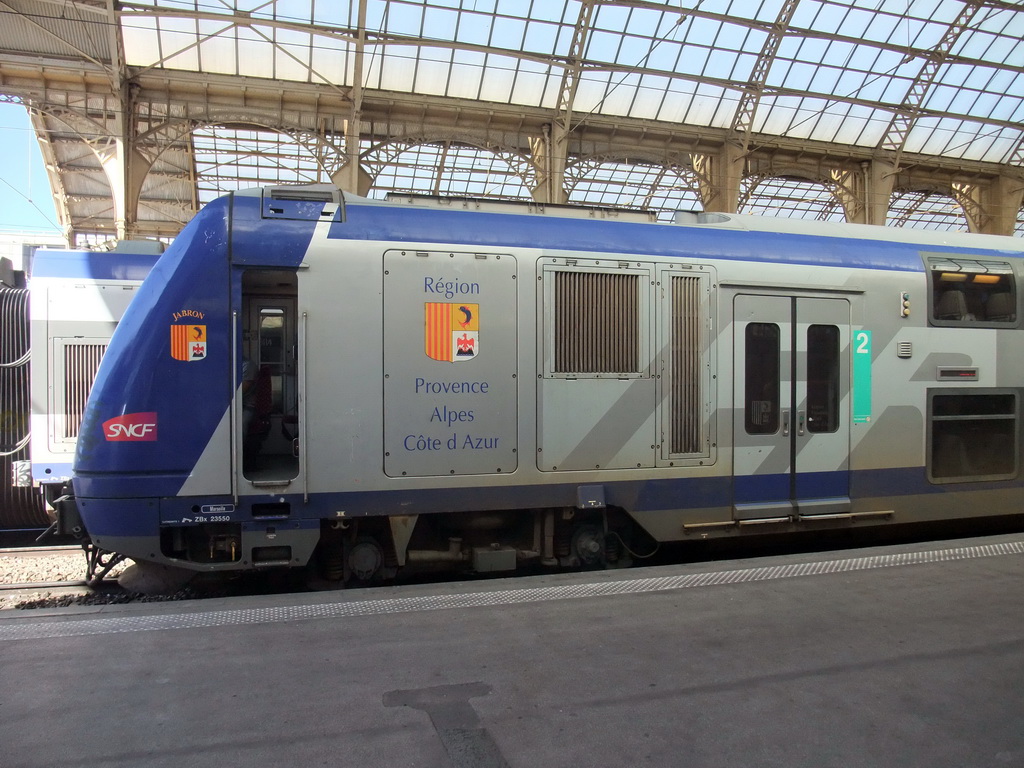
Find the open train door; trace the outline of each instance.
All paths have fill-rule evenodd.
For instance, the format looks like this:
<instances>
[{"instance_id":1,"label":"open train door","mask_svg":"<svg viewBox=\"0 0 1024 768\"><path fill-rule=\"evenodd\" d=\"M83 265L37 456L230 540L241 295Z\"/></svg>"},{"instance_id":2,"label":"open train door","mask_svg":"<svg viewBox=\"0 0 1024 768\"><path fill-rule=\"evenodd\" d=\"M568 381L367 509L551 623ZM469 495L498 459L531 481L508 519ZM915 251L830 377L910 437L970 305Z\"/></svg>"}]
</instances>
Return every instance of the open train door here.
<instances>
[{"instance_id":1,"label":"open train door","mask_svg":"<svg viewBox=\"0 0 1024 768\"><path fill-rule=\"evenodd\" d=\"M244 361L243 370L249 370L250 379L243 382L236 406L238 413L237 444L240 448L235 470L238 491L243 495L292 491L291 484L299 478L303 459L298 449L300 433L299 388L301 384L301 322L297 312L297 276L295 270L248 269L243 274L243 297L241 345L236 354Z\"/></svg>"},{"instance_id":2,"label":"open train door","mask_svg":"<svg viewBox=\"0 0 1024 768\"><path fill-rule=\"evenodd\" d=\"M734 396L733 459L734 517L739 521L795 519L799 517L848 514L850 510L849 485L850 419L850 302L845 298L824 298L739 294L734 298Z\"/></svg>"}]
</instances>

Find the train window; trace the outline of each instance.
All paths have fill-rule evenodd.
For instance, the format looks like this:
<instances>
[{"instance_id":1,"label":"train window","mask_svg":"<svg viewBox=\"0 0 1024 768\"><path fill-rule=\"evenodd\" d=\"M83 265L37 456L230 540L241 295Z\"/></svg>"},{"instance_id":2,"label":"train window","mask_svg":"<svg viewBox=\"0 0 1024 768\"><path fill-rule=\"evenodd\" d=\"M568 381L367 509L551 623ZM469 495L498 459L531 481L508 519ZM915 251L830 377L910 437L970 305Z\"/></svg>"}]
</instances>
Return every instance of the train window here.
<instances>
[{"instance_id":1,"label":"train window","mask_svg":"<svg viewBox=\"0 0 1024 768\"><path fill-rule=\"evenodd\" d=\"M934 482L955 482L1008 479L1017 476L1019 464L1018 442L1019 420L1019 399L1016 391L998 390L929 390L929 423L930 427L928 469L929 478Z\"/></svg>"},{"instance_id":2,"label":"train window","mask_svg":"<svg viewBox=\"0 0 1024 768\"><path fill-rule=\"evenodd\" d=\"M933 325L950 326L1008 326L1016 324L1018 316L1014 274L1010 262L943 256L927 257L931 283L931 321Z\"/></svg>"},{"instance_id":3,"label":"train window","mask_svg":"<svg viewBox=\"0 0 1024 768\"><path fill-rule=\"evenodd\" d=\"M840 372L839 327L831 325L810 325L807 330L807 430L812 433L833 433L839 428Z\"/></svg>"},{"instance_id":4,"label":"train window","mask_svg":"<svg viewBox=\"0 0 1024 768\"><path fill-rule=\"evenodd\" d=\"M641 353L641 318L640 275L633 273L559 271L555 273L554 350L554 372L558 374L635 374L642 372Z\"/></svg>"},{"instance_id":5,"label":"train window","mask_svg":"<svg viewBox=\"0 0 1024 768\"><path fill-rule=\"evenodd\" d=\"M744 399L746 433L751 434L773 434L779 430L780 400L780 327L773 323L760 323L752 322L745 327L745 380Z\"/></svg>"},{"instance_id":6,"label":"train window","mask_svg":"<svg viewBox=\"0 0 1024 768\"><path fill-rule=\"evenodd\" d=\"M285 364L285 313L283 309L275 307L261 307L259 311L258 328L259 350L258 367L267 366L270 370L272 386L272 400L274 410L280 412L282 408L282 376Z\"/></svg>"}]
</instances>

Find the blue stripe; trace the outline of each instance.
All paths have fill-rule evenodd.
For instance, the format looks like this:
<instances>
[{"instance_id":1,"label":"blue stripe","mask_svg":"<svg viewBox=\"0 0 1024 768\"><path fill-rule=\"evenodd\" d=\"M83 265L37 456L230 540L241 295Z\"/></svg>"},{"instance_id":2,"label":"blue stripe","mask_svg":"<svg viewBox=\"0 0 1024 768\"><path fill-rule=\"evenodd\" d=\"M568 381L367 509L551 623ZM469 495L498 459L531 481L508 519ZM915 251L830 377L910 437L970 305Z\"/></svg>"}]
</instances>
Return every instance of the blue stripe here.
<instances>
[{"instance_id":1,"label":"blue stripe","mask_svg":"<svg viewBox=\"0 0 1024 768\"><path fill-rule=\"evenodd\" d=\"M68 251L58 250L51 251L42 249L35 252L32 263L32 278L77 278L82 279L143 281L160 257L153 255L142 255L113 252Z\"/></svg>"},{"instance_id":2,"label":"blue stripe","mask_svg":"<svg viewBox=\"0 0 1024 768\"><path fill-rule=\"evenodd\" d=\"M735 492L734 501L738 504L782 501L791 499L791 476L788 472L784 474L736 476L734 486Z\"/></svg>"},{"instance_id":3,"label":"blue stripe","mask_svg":"<svg viewBox=\"0 0 1024 768\"><path fill-rule=\"evenodd\" d=\"M419 514L496 509L527 509L575 506L579 482L523 486L322 493L311 496L307 505L300 494L286 494L274 497L292 505L289 525L303 525L302 521L354 517L394 514ZM156 536L160 524L181 525L183 519L195 520L197 503L233 506L233 511L225 513L233 520L249 524L275 524L271 521L251 521L251 505L267 501L265 496L242 497L236 506L230 496L148 498L142 495L156 487L172 487L174 479L137 476L130 485L139 498L88 498L95 493L105 493L103 478L75 478L75 489L91 534L102 536ZM607 504L631 512L649 512L728 508L732 502L733 477L725 476L709 478L680 478L604 483ZM1020 489L1019 481L935 485L927 482L923 467L852 472L853 499L895 498L1011 488Z\"/></svg>"},{"instance_id":4,"label":"blue stripe","mask_svg":"<svg viewBox=\"0 0 1024 768\"><path fill-rule=\"evenodd\" d=\"M380 206L351 204L346 207L346 221L331 225L329 238L477 245L493 248L541 248L552 251L636 254L651 256L712 258L728 260L770 261L774 263L923 272L920 252L967 253L998 253L1005 258L1019 258L1021 253L944 247L877 240L675 225L564 218L552 216L438 210L412 207Z\"/></svg>"},{"instance_id":5,"label":"blue stripe","mask_svg":"<svg viewBox=\"0 0 1024 768\"><path fill-rule=\"evenodd\" d=\"M821 472L806 472L798 473L796 477L797 493L797 499L803 499L841 497L847 496L849 492L849 471L823 471Z\"/></svg>"},{"instance_id":6,"label":"blue stripe","mask_svg":"<svg viewBox=\"0 0 1024 768\"><path fill-rule=\"evenodd\" d=\"M341 511L347 518L393 514L418 514L495 509L530 509L548 507L575 507L577 500L577 489L582 483L557 483L498 487L414 489L327 493L313 494L305 505L300 494L288 494L278 497L291 504L294 519L336 518ZM588 483L604 485L606 504L632 512L726 508L733 503L733 476L705 478L684 478ZM936 485L928 482L922 467L851 472L854 499L932 495L954 491L1020 488L1017 481ZM196 498L162 499L161 510L165 522L174 522L193 513ZM266 502L266 496L241 498L234 519L248 520L248 504ZM202 497L203 504L231 504L231 497ZM747 501L774 501L788 498L788 491L777 496L753 496ZM789 475L766 476L785 485L788 490ZM821 497L828 497L827 489L822 489ZM143 491L141 483L135 490Z\"/></svg>"}]
</instances>

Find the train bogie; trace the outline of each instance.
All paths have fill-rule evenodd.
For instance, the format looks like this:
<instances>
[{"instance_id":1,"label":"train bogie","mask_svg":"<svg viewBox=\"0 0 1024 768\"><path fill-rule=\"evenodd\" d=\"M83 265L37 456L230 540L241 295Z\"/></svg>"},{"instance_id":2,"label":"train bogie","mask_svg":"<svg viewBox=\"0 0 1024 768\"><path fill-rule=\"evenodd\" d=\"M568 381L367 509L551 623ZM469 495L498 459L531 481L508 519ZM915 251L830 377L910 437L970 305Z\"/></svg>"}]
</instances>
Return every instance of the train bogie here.
<instances>
[{"instance_id":1,"label":"train bogie","mask_svg":"<svg viewBox=\"0 0 1024 768\"><path fill-rule=\"evenodd\" d=\"M1012 238L950 237L859 227L800 226L724 217L688 226L554 212L532 214L345 199L334 189L241 192L205 208L170 249L115 337L90 404L76 466L76 501L96 545L148 562L211 571L315 565L325 579L375 580L404 569L444 567L500 573L529 565L574 567L624 563L665 541L868 523L899 522L1015 512L1020 498L1020 247Z\"/></svg>"}]
</instances>

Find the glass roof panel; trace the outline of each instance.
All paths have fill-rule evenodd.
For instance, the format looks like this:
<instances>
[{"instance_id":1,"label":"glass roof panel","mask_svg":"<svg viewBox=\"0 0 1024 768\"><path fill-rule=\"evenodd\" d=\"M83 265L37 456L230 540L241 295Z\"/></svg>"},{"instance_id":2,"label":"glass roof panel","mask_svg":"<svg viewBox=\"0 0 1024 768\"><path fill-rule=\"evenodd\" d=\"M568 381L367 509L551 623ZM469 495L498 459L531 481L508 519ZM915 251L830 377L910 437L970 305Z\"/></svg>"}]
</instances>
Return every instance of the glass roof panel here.
<instances>
[{"instance_id":1,"label":"glass roof panel","mask_svg":"<svg viewBox=\"0 0 1024 768\"><path fill-rule=\"evenodd\" d=\"M141 67L146 67L156 63L160 56L160 35L158 31L158 23L156 18L143 16L133 16L124 20L122 27L126 59Z\"/></svg>"},{"instance_id":2,"label":"glass roof panel","mask_svg":"<svg viewBox=\"0 0 1024 768\"><path fill-rule=\"evenodd\" d=\"M551 94L556 98L561 76L552 73L551 69L543 65L528 61L522 61L518 63L510 100L513 103L528 105L536 104L539 94L547 93Z\"/></svg>"},{"instance_id":3,"label":"glass roof panel","mask_svg":"<svg viewBox=\"0 0 1024 768\"><path fill-rule=\"evenodd\" d=\"M423 17L423 6L419 3L409 3L396 0L386 5L382 26L378 30L394 35L400 35L414 37L422 35Z\"/></svg>"},{"instance_id":4,"label":"glass roof panel","mask_svg":"<svg viewBox=\"0 0 1024 768\"><path fill-rule=\"evenodd\" d=\"M865 106L851 105L841 119L841 126L830 140L842 144L848 144L858 146L875 146L885 134L889 123L889 116L877 110Z\"/></svg>"},{"instance_id":5,"label":"glass roof panel","mask_svg":"<svg viewBox=\"0 0 1024 768\"><path fill-rule=\"evenodd\" d=\"M484 70L480 86L481 90L480 98L488 101L508 103L511 99L511 93L515 80L515 69L495 56L488 56L486 66Z\"/></svg>"},{"instance_id":6,"label":"glass roof panel","mask_svg":"<svg viewBox=\"0 0 1024 768\"><path fill-rule=\"evenodd\" d=\"M947 156L978 161L984 157L1003 157L1010 152L1021 134L1020 129L1001 129L984 126L978 123L951 118L922 118L915 125L907 139L907 151Z\"/></svg>"},{"instance_id":7,"label":"glass roof panel","mask_svg":"<svg viewBox=\"0 0 1024 768\"><path fill-rule=\"evenodd\" d=\"M348 4L326 0L317 0L313 6L313 12L311 16L311 23L331 27L341 27L354 26L352 21L356 8L354 4Z\"/></svg>"},{"instance_id":8,"label":"glass roof panel","mask_svg":"<svg viewBox=\"0 0 1024 768\"><path fill-rule=\"evenodd\" d=\"M381 199L393 192L434 195L463 196L508 199L530 199L529 191L521 177L507 160L492 152L474 147L455 144L420 144L396 152L393 148L381 147L382 164L374 164L378 171L368 196Z\"/></svg>"},{"instance_id":9,"label":"glass roof panel","mask_svg":"<svg viewBox=\"0 0 1024 768\"><path fill-rule=\"evenodd\" d=\"M574 204L656 211L659 220L672 221L677 210L702 210L696 180L691 173L683 174L674 169L640 163L598 162L584 161L570 169L569 190L569 201Z\"/></svg>"},{"instance_id":10,"label":"glass roof panel","mask_svg":"<svg viewBox=\"0 0 1024 768\"><path fill-rule=\"evenodd\" d=\"M892 197L890 204L888 225L903 227L944 231L968 231L968 225L962 209L950 196L926 192L896 192Z\"/></svg>"},{"instance_id":11,"label":"glass roof panel","mask_svg":"<svg viewBox=\"0 0 1024 768\"><path fill-rule=\"evenodd\" d=\"M267 46L266 42L260 39L249 39L250 32L246 30L239 30L239 37L237 47L237 74L242 76L271 79L277 79L275 70L276 50ZM205 54L205 44L201 49Z\"/></svg>"},{"instance_id":12,"label":"glass roof panel","mask_svg":"<svg viewBox=\"0 0 1024 768\"><path fill-rule=\"evenodd\" d=\"M330 83L347 85L352 83L352 57L349 47L330 48L322 45L317 45L312 50L311 64L313 72L312 81L318 83Z\"/></svg>"},{"instance_id":13,"label":"glass roof panel","mask_svg":"<svg viewBox=\"0 0 1024 768\"><path fill-rule=\"evenodd\" d=\"M552 23L531 21L526 24L523 41L523 49L528 51L549 53L556 50L559 36L559 27Z\"/></svg>"},{"instance_id":14,"label":"glass roof panel","mask_svg":"<svg viewBox=\"0 0 1024 768\"><path fill-rule=\"evenodd\" d=\"M643 84L637 87L629 113L631 117L653 120L657 119L664 102L666 82L664 78L643 77Z\"/></svg>"},{"instance_id":15,"label":"glass roof panel","mask_svg":"<svg viewBox=\"0 0 1024 768\"><path fill-rule=\"evenodd\" d=\"M287 135L261 129L230 129L220 127L198 129L192 133L200 203L204 204L230 191L269 184L306 184L327 182L328 177L309 150Z\"/></svg>"},{"instance_id":16,"label":"glass roof panel","mask_svg":"<svg viewBox=\"0 0 1024 768\"><path fill-rule=\"evenodd\" d=\"M976 15L972 24L972 34L961 37L953 49L955 53L972 58L983 58L989 61L1020 62L1024 56L1024 21L1019 14L1004 8L989 8L986 13Z\"/></svg>"},{"instance_id":17,"label":"glass roof panel","mask_svg":"<svg viewBox=\"0 0 1024 768\"><path fill-rule=\"evenodd\" d=\"M448 8L430 7L425 10L424 17L424 30L428 32L431 39L455 39L460 15L457 10Z\"/></svg>"},{"instance_id":18,"label":"glass roof panel","mask_svg":"<svg viewBox=\"0 0 1024 768\"><path fill-rule=\"evenodd\" d=\"M479 52L454 50L450 54L452 72L446 95L458 98L476 99L480 98L480 88L486 62L486 55Z\"/></svg>"},{"instance_id":19,"label":"glass roof panel","mask_svg":"<svg viewBox=\"0 0 1024 768\"><path fill-rule=\"evenodd\" d=\"M749 180L748 189L739 209L739 213L789 218L835 221L845 221L845 214L828 186L802 179L777 178L753 179Z\"/></svg>"},{"instance_id":20,"label":"glass roof panel","mask_svg":"<svg viewBox=\"0 0 1024 768\"><path fill-rule=\"evenodd\" d=\"M271 6L264 6L267 12L273 17L299 23L307 24L311 22L312 16L312 9L311 0L279 0Z\"/></svg>"},{"instance_id":21,"label":"glass roof panel","mask_svg":"<svg viewBox=\"0 0 1024 768\"><path fill-rule=\"evenodd\" d=\"M949 27L965 10L965 0L799 0L779 39L772 37L786 0L604 0L593 4L581 62L568 60L582 6L579 0L368 0L363 88L552 110L552 120L566 73L579 64L572 113L574 126L593 113L719 129L728 137L741 104L754 112L748 116L754 133L875 148L884 140L908 152L1001 163L1010 162L1024 135L1024 11L1007 2L982 3L953 41ZM163 67L274 80L350 85L354 66L358 2L341 0L140 0L120 10L127 63L133 67ZM646 169L631 175L626 165L607 164L576 183L574 195L607 201L616 195L598 187L620 177L622 201L668 199ZM765 207L829 216L805 182L761 180L747 204L779 196ZM492 168L484 153L448 147L445 183L477 184L471 168L455 171L467 157ZM410 190L439 157L436 149L409 150L399 166L424 170L405 171ZM270 143L281 156L288 154L279 139L236 135L223 168L249 169L239 148L247 140ZM772 60L761 62L762 50L773 40L779 44ZM890 129L894 115L914 116L920 108L920 116ZM764 72L764 91L756 94L756 72ZM311 22L339 33L301 28ZM214 174L222 164L206 161Z\"/></svg>"},{"instance_id":22,"label":"glass roof panel","mask_svg":"<svg viewBox=\"0 0 1024 768\"><path fill-rule=\"evenodd\" d=\"M231 28L225 29L224 24L215 24L211 22L200 22L200 32L203 37L199 38L198 53L205 71L224 74L235 75L239 74L237 63L239 48L236 31Z\"/></svg>"}]
</instances>

